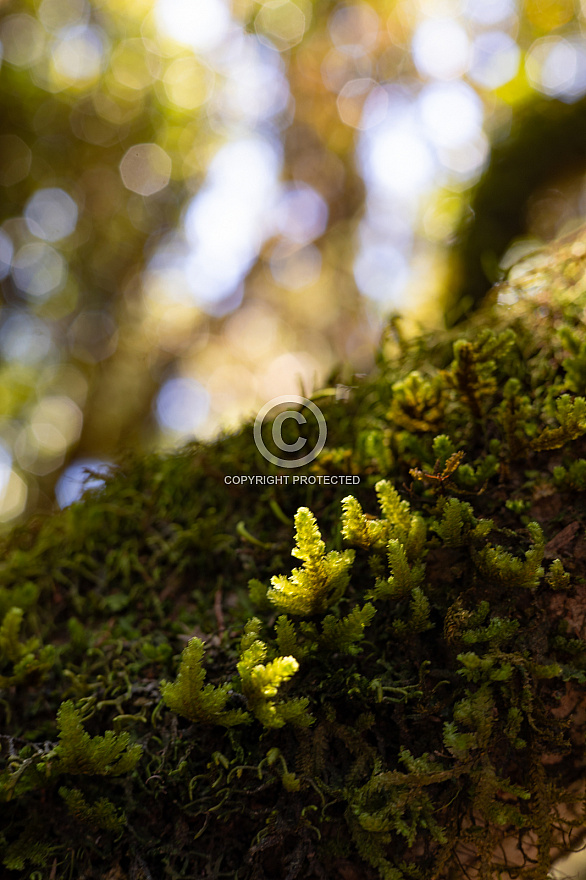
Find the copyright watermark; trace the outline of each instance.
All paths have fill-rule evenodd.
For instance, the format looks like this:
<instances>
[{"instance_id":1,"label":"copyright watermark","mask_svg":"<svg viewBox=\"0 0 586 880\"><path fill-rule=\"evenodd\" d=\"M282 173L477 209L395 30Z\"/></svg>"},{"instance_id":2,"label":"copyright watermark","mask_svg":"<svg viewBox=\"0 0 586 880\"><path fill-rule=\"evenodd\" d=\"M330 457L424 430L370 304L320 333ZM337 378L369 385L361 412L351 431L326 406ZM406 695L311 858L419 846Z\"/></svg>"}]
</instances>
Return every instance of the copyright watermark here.
<instances>
[{"instance_id":1,"label":"copyright watermark","mask_svg":"<svg viewBox=\"0 0 586 880\"><path fill-rule=\"evenodd\" d=\"M273 475L247 475L226 475L223 482L228 485L245 485L249 486L282 485L330 485L334 486L343 485L359 485L362 479L357 475L291 475L287 474Z\"/></svg>"},{"instance_id":2,"label":"copyright watermark","mask_svg":"<svg viewBox=\"0 0 586 880\"><path fill-rule=\"evenodd\" d=\"M315 460L324 447L327 439L327 427L324 415L314 402L304 397L293 395L282 395L271 400L262 407L255 420L253 432L255 443L259 452L271 463L283 468L299 468ZM303 452L302 456L296 457L299 452ZM286 453L287 457L283 457L282 453Z\"/></svg>"}]
</instances>

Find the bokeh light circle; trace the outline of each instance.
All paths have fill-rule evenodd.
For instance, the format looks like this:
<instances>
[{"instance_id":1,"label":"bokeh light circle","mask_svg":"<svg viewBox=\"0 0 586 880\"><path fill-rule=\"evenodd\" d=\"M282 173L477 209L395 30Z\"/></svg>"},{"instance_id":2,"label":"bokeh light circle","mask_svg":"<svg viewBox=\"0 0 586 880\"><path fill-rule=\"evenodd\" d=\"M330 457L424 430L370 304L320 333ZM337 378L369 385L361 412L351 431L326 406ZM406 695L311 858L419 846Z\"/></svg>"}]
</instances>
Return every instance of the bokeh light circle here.
<instances>
[{"instance_id":1,"label":"bokeh light circle","mask_svg":"<svg viewBox=\"0 0 586 880\"><path fill-rule=\"evenodd\" d=\"M157 396L155 407L156 415L159 422L164 428L182 435L192 435L204 423L209 411L209 394L203 386L193 379L183 377L171 378L164 383Z\"/></svg>"},{"instance_id":2,"label":"bokeh light circle","mask_svg":"<svg viewBox=\"0 0 586 880\"><path fill-rule=\"evenodd\" d=\"M29 229L33 235L46 241L54 242L69 236L75 230L78 214L78 209L74 200L63 190L59 188L46 188L37 191L29 200L26 205L24 215Z\"/></svg>"},{"instance_id":3,"label":"bokeh light circle","mask_svg":"<svg viewBox=\"0 0 586 880\"><path fill-rule=\"evenodd\" d=\"M131 147L124 156L120 164L120 173L124 184L126 188L140 195L147 196L153 195L166 187L170 179L172 167L172 161L169 155L159 146L153 143L143 143Z\"/></svg>"},{"instance_id":4,"label":"bokeh light circle","mask_svg":"<svg viewBox=\"0 0 586 880\"><path fill-rule=\"evenodd\" d=\"M66 277L66 263L62 255L49 245L40 242L27 244L18 250L13 260L12 272L14 280L19 289L30 296L42 298L60 288Z\"/></svg>"}]
</instances>

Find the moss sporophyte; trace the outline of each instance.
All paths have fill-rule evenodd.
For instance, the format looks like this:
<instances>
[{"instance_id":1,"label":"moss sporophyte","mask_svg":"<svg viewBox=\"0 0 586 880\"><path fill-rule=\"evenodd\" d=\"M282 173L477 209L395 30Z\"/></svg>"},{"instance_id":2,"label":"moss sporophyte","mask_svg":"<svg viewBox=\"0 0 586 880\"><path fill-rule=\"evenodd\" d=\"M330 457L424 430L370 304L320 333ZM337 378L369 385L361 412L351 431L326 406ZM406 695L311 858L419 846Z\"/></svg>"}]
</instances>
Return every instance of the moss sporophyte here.
<instances>
[{"instance_id":1,"label":"moss sporophyte","mask_svg":"<svg viewBox=\"0 0 586 880\"><path fill-rule=\"evenodd\" d=\"M325 400L329 445L303 473L330 481L247 484L224 481L225 474L274 474L251 442L251 425L212 444L192 444L175 455L131 458L115 468L103 487L60 513L17 530L5 539L0 574L2 755L0 856L6 877L139 878L383 878L387 880L546 878L556 852L571 845L584 821L584 745L586 626L586 261L578 238L568 239L517 268L511 281L463 326L451 331L383 344L378 371L346 400Z\"/></svg>"}]
</instances>

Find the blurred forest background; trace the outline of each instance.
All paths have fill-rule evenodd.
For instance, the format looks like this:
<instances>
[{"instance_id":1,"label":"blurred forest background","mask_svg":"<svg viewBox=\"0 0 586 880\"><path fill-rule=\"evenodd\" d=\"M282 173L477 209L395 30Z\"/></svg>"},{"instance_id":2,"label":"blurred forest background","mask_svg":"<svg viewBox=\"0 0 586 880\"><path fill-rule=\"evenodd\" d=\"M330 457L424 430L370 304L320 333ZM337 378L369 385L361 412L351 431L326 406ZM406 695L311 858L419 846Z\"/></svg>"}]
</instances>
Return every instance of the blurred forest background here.
<instances>
[{"instance_id":1,"label":"blurred forest background","mask_svg":"<svg viewBox=\"0 0 586 880\"><path fill-rule=\"evenodd\" d=\"M492 230L467 241L480 260L480 286L496 279L511 256L501 259L509 238L524 229L531 242L548 238L585 213L586 132L572 138L586 85L585 3L560 0L378 0L336 3L325 0L48 0L36 2L2 0L0 4L0 285L0 522L68 503L79 494L85 466L99 472L124 448L167 447L233 427L279 393L309 393L341 366L343 382L371 368L385 315L404 311L406 323L441 324L460 281L449 244L475 226L475 198L493 206ZM525 107L540 100L536 133L518 162L479 196L476 186L496 149L511 143ZM569 127L567 162L547 137L561 117ZM530 176L532 162L549 164L558 177ZM533 196L519 209L518 180ZM477 294L468 290L462 299L467 308Z\"/></svg>"}]
</instances>

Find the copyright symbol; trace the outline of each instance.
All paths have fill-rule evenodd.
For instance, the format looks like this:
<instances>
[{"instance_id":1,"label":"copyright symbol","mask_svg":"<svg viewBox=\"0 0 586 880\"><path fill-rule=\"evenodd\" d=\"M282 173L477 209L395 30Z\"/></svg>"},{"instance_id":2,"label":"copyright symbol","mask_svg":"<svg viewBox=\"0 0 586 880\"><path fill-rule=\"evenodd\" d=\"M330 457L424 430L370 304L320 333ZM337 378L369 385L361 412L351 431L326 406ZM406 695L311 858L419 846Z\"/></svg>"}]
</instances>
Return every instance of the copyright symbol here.
<instances>
[{"instance_id":1,"label":"copyright symbol","mask_svg":"<svg viewBox=\"0 0 586 880\"><path fill-rule=\"evenodd\" d=\"M270 462L281 467L292 468L300 467L314 460L323 449L327 438L327 426L322 412L314 402L304 397L293 395L284 395L272 399L262 407L256 417L253 431L255 443L259 452ZM294 454L307 447L310 439L301 435L302 427L314 435L317 427L317 438L313 437L311 449L299 458L284 458L269 449L263 437L263 426L270 421L268 417L271 410L285 406L297 405L310 412L313 418L309 419L298 409L281 409L273 419L270 434L274 447L287 454Z\"/></svg>"}]
</instances>

